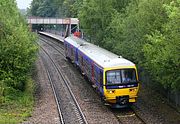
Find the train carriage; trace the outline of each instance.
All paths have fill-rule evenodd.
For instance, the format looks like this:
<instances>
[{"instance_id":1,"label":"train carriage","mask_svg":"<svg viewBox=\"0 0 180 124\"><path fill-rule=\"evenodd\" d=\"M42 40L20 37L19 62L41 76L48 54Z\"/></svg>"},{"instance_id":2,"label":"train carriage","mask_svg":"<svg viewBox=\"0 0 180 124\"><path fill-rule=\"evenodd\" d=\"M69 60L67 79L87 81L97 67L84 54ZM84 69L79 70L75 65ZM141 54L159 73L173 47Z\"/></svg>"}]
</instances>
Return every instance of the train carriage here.
<instances>
[{"instance_id":1,"label":"train carriage","mask_svg":"<svg viewBox=\"0 0 180 124\"><path fill-rule=\"evenodd\" d=\"M71 36L71 37L66 38L64 41L66 57L70 59L72 61L81 69L82 73L88 77L88 78L92 83L94 87L96 87L101 96L106 102L119 107L123 107L128 105L128 104L136 102L137 95L139 88L138 77L137 70L135 64L126 59L122 58L122 57L108 51L93 44L87 42L79 38Z\"/></svg>"},{"instance_id":2,"label":"train carriage","mask_svg":"<svg viewBox=\"0 0 180 124\"><path fill-rule=\"evenodd\" d=\"M79 40L75 37L74 36L75 39L72 38L74 37L70 38L66 38L64 45L65 49L65 56L69 59L74 63L79 66L78 60L80 59L78 55L78 47L83 44L83 41L79 39Z\"/></svg>"}]
</instances>

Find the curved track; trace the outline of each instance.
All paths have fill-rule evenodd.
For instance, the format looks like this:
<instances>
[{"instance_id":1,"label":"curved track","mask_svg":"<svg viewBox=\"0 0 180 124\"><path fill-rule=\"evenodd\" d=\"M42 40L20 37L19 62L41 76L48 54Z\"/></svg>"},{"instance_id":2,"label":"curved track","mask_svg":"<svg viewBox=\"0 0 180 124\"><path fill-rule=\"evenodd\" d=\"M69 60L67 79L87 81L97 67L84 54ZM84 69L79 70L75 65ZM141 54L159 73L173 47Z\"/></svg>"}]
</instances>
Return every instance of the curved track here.
<instances>
[{"instance_id":1,"label":"curved track","mask_svg":"<svg viewBox=\"0 0 180 124\"><path fill-rule=\"evenodd\" d=\"M62 124L65 123L69 123L70 119L69 121L70 118L76 121L74 122L70 121L73 123L83 123L87 124L87 121L77 101L74 94L73 93L69 85L69 83L67 79L65 77L61 71L60 67L57 65L51 57L49 53L40 45L39 45L42 50L42 51L44 55L41 55L41 56L44 62L45 60L46 62L45 58L49 60L51 63L51 64L55 70L59 78L61 78L61 81L63 81L63 84L60 86L64 88L62 89L67 91L61 91L63 90L59 88L59 84L52 82L51 76L50 75L48 71L47 72L49 76L48 76L51 83L52 87L56 87L54 89L54 93L57 95L55 96L57 100L56 101L59 107L57 108L60 110L58 110L60 114L58 115L61 115L60 118ZM65 101L69 101L70 105L69 107L73 107L71 109L71 111L65 111L66 106L62 106L68 104L69 103L63 103ZM69 99L65 98L68 96L61 96L66 93L67 95L68 94ZM69 115L70 112L72 116L73 114L74 116L72 117L68 117ZM49 65L45 64L47 68L47 66ZM64 92L63 94L61 93ZM62 102L63 104L61 104Z\"/></svg>"},{"instance_id":2,"label":"curved track","mask_svg":"<svg viewBox=\"0 0 180 124\"><path fill-rule=\"evenodd\" d=\"M54 42L48 42L47 39L46 39L42 37L40 37L40 40L44 42L55 49L56 50L64 57L65 57L64 52L60 51L60 50L64 50L64 47L63 47L58 44L57 44L52 40L50 40ZM54 45L56 46L53 46ZM59 49L59 48L60 48L61 49Z\"/></svg>"},{"instance_id":3,"label":"curved track","mask_svg":"<svg viewBox=\"0 0 180 124\"><path fill-rule=\"evenodd\" d=\"M112 111L115 115L116 117L119 121L119 123L136 123L136 122L141 124L145 124L145 121L139 116L138 115L136 112L137 111L133 109L135 108L127 108L129 109L124 110L126 109L120 110L112 110ZM65 57L63 53L65 52L60 51L60 49L63 50L65 49L63 48L59 45L56 43L54 42L56 41L51 40L51 42L48 42L46 39L46 37L42 37L44 38L41 38L41 40L50 46L54 49L58 51L60 54L64 56L65 59ZM55 64L52 65L56 66L56 65L53 61L53 60L51 61ZM57 68L57 71L59 71L61 70ZM48 40L50 39L49 37ZM65 79L64 77L63 79ZM50 59L50 56L49 57ZM68 82L67 83L68 85Z\"/></svg>"},{"instance_id":4,"label":"curved track","mask_svg":"<svg viewBox=\"0 0 180 124\"><path fill-rule=\"evenodd\" d=\"M47 37L43 35L39 35L41 40L45 41L49 40L47 41L55 45L64 50L63 41L58 41L49 37Z\"/></svg>"}]
</instances>

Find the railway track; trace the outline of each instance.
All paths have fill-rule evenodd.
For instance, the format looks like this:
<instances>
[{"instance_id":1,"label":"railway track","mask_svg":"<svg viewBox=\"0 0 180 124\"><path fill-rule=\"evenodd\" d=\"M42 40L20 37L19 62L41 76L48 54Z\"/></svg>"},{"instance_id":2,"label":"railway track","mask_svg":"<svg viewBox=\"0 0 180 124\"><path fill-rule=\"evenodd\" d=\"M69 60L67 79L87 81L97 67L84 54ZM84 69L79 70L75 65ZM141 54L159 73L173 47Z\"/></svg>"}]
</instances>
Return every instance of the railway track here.
<instances>
[{"instance_id":1,"label":"railway track","mask_svg":"<svg viewBox=\"0 0 180 124\"><path fill-rule=\"evenodd\" d=\"M63 42L59 41L56 40L49 37L43 36L44 35L39 35L40 37L40 39L45 40L51 41L49 42L55 45L64 50Z\"/></svg>"},{"instance_id":2,"label":"railway track","mask_svg":"<svg viewBox=\"0 0 180 124\"><path fill-rule=\"evenodd\" d=\"M55 44L54 42L48 42L45 38L42 38L42 37L39 39L49 45L49 46L53 47L54 49L57 50L62 56L65 57L65 55L64 55L64 48L59 45ZM59 48L61 48L59 49ZM53 44L54 44L54 45ZM55 46L54 45L55 45ZM61 50L60 49L61 49Z\"/></svg>"},{"instance_id":3,"label":"railway track","mask_svg":"<svg viewBox=\"0 0 180 124\"><path fill-rule=\"evenodd\" d=\"M60 117L61 122L60 122L61 124L68 123L80 123L87 124L87 121L75 97L75 96L72 91L69 85L69 83L68 81L63 74L60 67L56 64L49 54L44 48L39 45L44 55L41 54L41 58L43 59L43 62L47 61L44 59L47 58L48 58L51 64L57 73L57 76L62 79L60 80L63 81L63 84L59 85L61 84L54 83L52 77L54 76L48 72L51 72L49 71L48 71L48 67L47 63L44 63L45 64L47 69L47 73L49 78L49 80L51 83L51 85L54 90L53 89L55 95L56 101L58 105L58 109ZM67 106L65 105L70 104L68 107L70 107L70 109L67 109ZM65 97L69 97L68 99ZM65 90L67 91L62 91ZM68 110L70 111L65 111ZM59 88L60 87L62 88ZM63 95L64 94L66 95ZM69 116L70 115L72 116Z\"/></svg>"},{"instance_id":4,"label":"railway track","mask_svg":"<svg viewBox=\"0 0 180 124\"><path fill-rule=\"evenodd\" d=\"M137 110L134 109L138 109L137 108L133 106L132 108L131 106L131 108L135 114L138 119L144 124L146 124L145 120L140 117L137 113Z\"/></svg>"},{"instance_id":5,"label":"railway track","mask_svg":"<svg viewBox=\"0 0 180 124\"><path fill-rule=\"evenodd\" d=\"M134 124L146 124L145 120L144 120L138 115L136 111L133 107L128 107L130 108L118 109L111 109L111 110L114 114L121 124L125 124L129 123Z\"/></svg>"},{"instance_id":6,"label":"railway track","mask_svg":"<svg viewBox=\"0 0 180 124\"><path fill-rule=\"evenodd\" d=\"M46 69L48 68L45 68L49 81L53 91L54 96L57 106L59 116L60 122L61 124L65 124L65 122L62 115L63 115L62 112L62 111L59 104L58 99L56 94L57 94L55 90L54 83L53 85L52 79L48 70ZM45 67L45 66L44 65L44 67Z\"/></svg>"},{"instance_id":7,"label":"railway track","mask_svg":"<svg viewBox=\"0 0 180 124\"><path fill-rule=\"evenodd\" d=\"M121 110L119 111L120 110L116 111L112 110L112 111L115 115L116 117L119 121L119 123L127 123L128 120L128 123L134 122L140 124L145 124L145 121L138 115L134 109L135 108L129 108L129 109L122 112ZM41 38L42 41L49 45L56 50L61 54L64 52L62 52L57 48L55 47L57 44L53 42L49 43L45 38ZM62 48L61 50L63 50ZM59 48L59 45L58 46Z\"/></svg>"}]
</instances>

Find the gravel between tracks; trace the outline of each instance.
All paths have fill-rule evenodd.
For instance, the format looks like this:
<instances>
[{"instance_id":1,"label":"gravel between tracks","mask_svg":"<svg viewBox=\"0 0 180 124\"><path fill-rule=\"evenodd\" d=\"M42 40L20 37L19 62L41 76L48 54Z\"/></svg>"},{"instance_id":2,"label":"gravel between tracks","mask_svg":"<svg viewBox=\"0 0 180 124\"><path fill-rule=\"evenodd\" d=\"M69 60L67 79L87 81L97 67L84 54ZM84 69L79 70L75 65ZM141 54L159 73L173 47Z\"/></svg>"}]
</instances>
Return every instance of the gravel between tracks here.
<instances>
[{"instance_id":1,"label":"gravel between tracks","mask_svg":"<svg viewBox=\"0 0 180 124\"><path fill-rule=\"evenodd\" d=\"M48 79L47 75L42 62L40 58L38 56L38 59L36 63L36 75L35 77L34 75L36 84L35 101L36 101L35 104L34 110L32 116L25 122L22 123L24 124L54 124L59 123L59 118L57 110L57 107L52 90L49 82Z\"/></svg>"}]
</instances>

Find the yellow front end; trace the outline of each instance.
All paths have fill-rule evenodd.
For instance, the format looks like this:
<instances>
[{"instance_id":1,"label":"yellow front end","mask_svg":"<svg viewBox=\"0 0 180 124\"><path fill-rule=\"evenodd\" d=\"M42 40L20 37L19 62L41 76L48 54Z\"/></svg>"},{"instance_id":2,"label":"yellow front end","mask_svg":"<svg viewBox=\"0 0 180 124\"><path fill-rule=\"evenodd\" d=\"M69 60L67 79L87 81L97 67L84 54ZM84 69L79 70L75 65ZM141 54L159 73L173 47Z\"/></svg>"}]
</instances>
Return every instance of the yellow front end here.
<instances>
[{"instance_id":1,"label":"yellow front end","mask_svg":"<svg viewBox=\"0 0 180 124\"><path fill-rule=\"evenodd\" d=\"M125 98L129 101L126 102L132 103L136 102L136 100L138 96L137 96L139 89L138 77L137 70L135 66L125 66L125 67L109 68L105 69L104 74L105 75L103 81L104 79L103 83L104 81L104 88L103 86L104 91L105 101L109 103L118 103L119 98L121 99ZM137 83L131 84L124 84L120 86L117 86L119 85L113 87L113 88L107 86L106 72L114 70L118 70L119 68L119 70L124 69L134 69L136 74Z\"/></svg>"},{"instance_id":2,"label":"yellow front end","mask_svg":"<svg viewBox=\"0 0 180 124\"><path fill-rule=\"evenodd\" d=\"M129 98L129 102L131 103L136 102L137 94L139 89L139 85L138 87L134 87L121 89L106 89L104 86L104 92L105 100L110 103L117 103L117 97L122 96L128 96Z\"/></svg>"}]
</instances>

